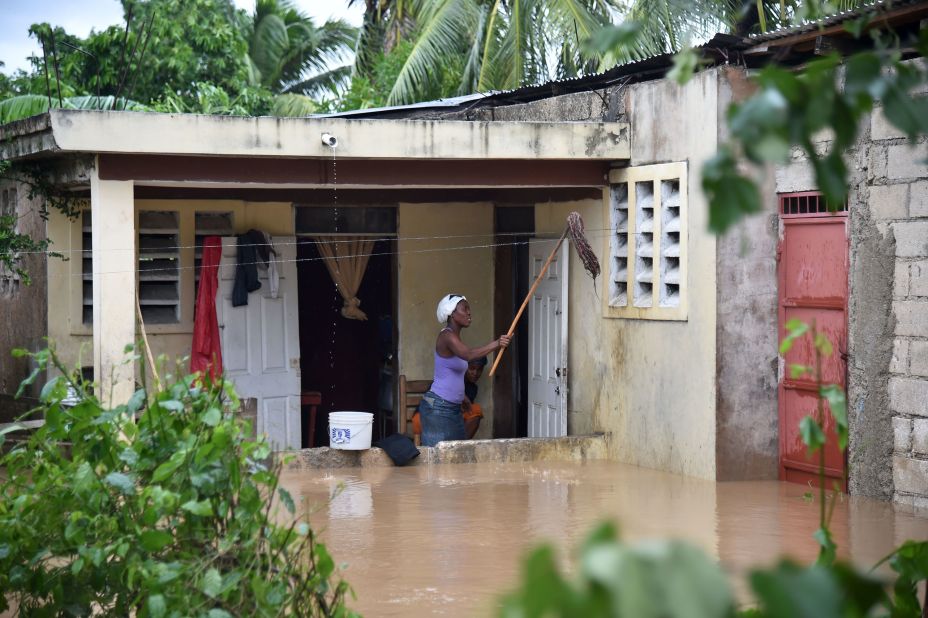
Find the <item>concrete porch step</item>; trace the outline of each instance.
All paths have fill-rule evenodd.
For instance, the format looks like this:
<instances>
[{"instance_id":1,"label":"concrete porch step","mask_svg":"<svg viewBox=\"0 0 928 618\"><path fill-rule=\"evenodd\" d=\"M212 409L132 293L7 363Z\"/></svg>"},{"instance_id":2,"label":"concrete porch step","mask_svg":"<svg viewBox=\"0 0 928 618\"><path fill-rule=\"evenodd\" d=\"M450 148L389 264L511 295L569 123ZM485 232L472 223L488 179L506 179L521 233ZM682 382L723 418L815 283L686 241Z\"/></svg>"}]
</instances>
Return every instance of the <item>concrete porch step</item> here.
<instances>
[{"instance_id":1,"label":"concrete porch step","mask_svg":"<svg viewBox=\"0 0 928 618\"><path fill-rule=\"evenodd\" d=\"M454 441L443 442L434 447L419 447L420 455L407 465L449 464L495 462L576 461L608 460L608 434L581 435L555 438L528 438ZM274 455L278 458L293 456L284 469L291 471L310 469L393 466L393 462L382 449L375 447L360 452L319 447L306 449L279 452Z\"/></svg>"}]
</instances>

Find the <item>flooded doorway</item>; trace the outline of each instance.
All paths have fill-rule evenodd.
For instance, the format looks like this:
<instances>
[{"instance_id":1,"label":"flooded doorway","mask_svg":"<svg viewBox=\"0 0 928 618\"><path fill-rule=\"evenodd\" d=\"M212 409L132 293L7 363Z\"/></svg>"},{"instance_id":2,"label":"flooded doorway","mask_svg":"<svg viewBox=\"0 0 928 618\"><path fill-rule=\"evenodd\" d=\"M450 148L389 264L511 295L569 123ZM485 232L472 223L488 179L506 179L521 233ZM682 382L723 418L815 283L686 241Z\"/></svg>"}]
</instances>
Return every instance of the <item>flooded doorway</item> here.
<instances>
[{"instance_id":1,"label":"flooded doorway","mask_svg":"<svg viewBox=\"0 0 928 618\"><path fill-rule=\"evenodd\" d=\"M396 355L395 328L396 270L395 209L388 207L358 207L344 206L337 209L321 207L298 207L296 216L298 237L297 256L301 360L301 384L303 393L319 393L315 421L310 432L311 416L304 407L303 447L328 446L327 421L329 412L347 410L374 413L374 441L390 430L384 420L392 414L393 372ZM364 237L371 241L368 259L357 295L366 320L348 319L341 314L344 302L322 258L319 247L320 236L337 243L341 239Z\"/></svg>"},{"instance_id":2,"label":"flooded doorway","mask_svg":"<svg viewBox=\"0 0 928 618\"><path fill-rule=\"evenodd\" d=\"M824 383L846 386L847 366L847 316L849 252L846 208L838 212L829 212L823 196L813 192L782 194L779 199L782 238L778 249L779 327L781 341L786 334L785 324L794 318L816 326L834 346L834 355L823 359L822 378ZM808 336L797 341L785 359L786 367L781 369L778 393L779 411L780 480L818 485L818 461L810 458L799 432L800 420L816 409L818 386L809 374L794 378L787 369L790 364L815 365L815 350ZM825 463L826 485L830 488L835 481L845 488L845 455L839 448L832 415L826 412L824 426L828 438L825 447Z\"/></svg>"},{"instance_id":3,"label":"flooded doorway","mask_svg":"<svg viewBox=\"0 0 928 618\"><path fill-rule=\"evenodd\" d=\"M518 308L528 292L529 252L529 243L534 236L535 224L535 207L522 205L497 205L495 209L494 300L494 334L506 333ZM514 338L501 363L494 380L493 400L494 412L492 434L494 438L527 437L528 411L528 319L521 319Z\"/></svg>"}]
</instances>

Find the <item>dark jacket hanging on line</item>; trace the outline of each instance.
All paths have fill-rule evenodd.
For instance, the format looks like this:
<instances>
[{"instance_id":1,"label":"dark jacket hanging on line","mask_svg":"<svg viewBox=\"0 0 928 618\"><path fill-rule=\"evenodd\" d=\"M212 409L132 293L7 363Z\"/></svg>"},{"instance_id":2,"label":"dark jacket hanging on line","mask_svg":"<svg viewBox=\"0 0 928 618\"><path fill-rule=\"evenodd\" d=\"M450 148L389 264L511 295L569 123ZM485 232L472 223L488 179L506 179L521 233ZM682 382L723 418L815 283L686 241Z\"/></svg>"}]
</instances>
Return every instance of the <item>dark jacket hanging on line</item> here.
<instances>
[{"instance_id":1,"label":"dark jacket hanging on line","mask_svg":"<svg viewBox=\"0 0 928 618\"><path fill-rule=\"evenodd\" d=\"M237 251L237 264L232 295L232 303L233 307L248 305L248 294L261 288L261 284L258 279L257 264L259 259L266 264L269 259L269 250L266 237L260 232L256 230L250 230L245 234L238 236Z\"/></svg>"}]
</instances>

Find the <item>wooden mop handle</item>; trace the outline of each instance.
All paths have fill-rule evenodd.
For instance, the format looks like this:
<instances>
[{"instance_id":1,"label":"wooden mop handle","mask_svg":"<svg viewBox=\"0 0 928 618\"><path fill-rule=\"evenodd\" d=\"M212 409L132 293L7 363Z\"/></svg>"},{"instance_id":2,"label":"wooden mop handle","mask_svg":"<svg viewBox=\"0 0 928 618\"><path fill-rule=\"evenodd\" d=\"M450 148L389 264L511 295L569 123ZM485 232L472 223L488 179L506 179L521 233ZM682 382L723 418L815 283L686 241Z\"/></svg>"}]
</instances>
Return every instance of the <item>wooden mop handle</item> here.
<instances>
[{"instance_id":1,"label":"wooden mop handle","mask_svg":"<svg viewBox=\"0 0 928 618\"><path fill-rule=\"evenodd\" d=\"M511 337L517 325L535 290L546 273L555 256L559 250L568 233L568 229L565 229L557 244L547 259L540 272L531 286L508 331L507 336ZM505 348L501 348L497 354L488 376L493 376L502 358Z\"/></svg>"}]
</instances>

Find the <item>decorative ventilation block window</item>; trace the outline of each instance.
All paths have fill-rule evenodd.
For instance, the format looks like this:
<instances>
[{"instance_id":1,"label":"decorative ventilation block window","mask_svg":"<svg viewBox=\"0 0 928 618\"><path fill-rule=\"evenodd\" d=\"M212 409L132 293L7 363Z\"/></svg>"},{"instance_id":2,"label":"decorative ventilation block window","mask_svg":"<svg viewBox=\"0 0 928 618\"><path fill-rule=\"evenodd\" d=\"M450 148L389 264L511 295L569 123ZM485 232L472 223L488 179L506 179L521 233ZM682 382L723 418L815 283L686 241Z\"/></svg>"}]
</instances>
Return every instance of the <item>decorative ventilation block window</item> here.
<instances>
[{"instance_id":1,"label":"decorative ventilation block window","mask_svg":"<svg viewBox=\"0 0 928 618\"><path fill-rule=\"evenodd\" d=\"M171 324L180 322L180 254L179 213L175 211L140 211L138 217L138 278L139 302L143 319L148 324Z\"/></svg>"},{"instance_id":2,"label":"decorative ventilation block window","mask_svg":"<svg viewBox=\"0 0 928 618\"><path fill-rule=\"evenodd\" d=\"M610 184L606 191L604 203L607 210L605 220L609 222L607 293L604 298L604 317L677 320L686 320L686 197L687 163L681 162L619 169L610 171Z\"/></svg>"}]
</instances>

